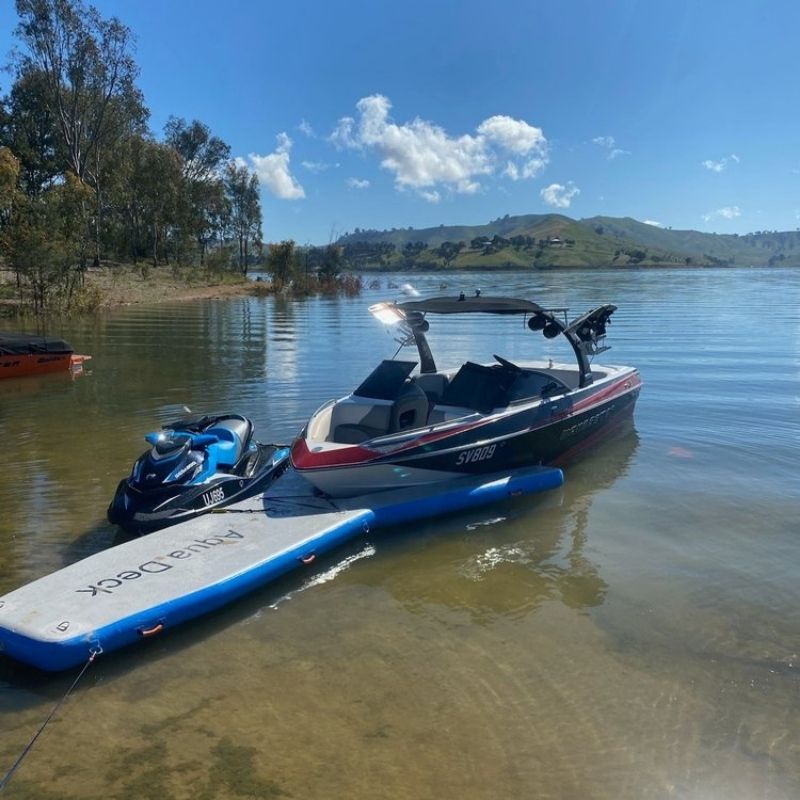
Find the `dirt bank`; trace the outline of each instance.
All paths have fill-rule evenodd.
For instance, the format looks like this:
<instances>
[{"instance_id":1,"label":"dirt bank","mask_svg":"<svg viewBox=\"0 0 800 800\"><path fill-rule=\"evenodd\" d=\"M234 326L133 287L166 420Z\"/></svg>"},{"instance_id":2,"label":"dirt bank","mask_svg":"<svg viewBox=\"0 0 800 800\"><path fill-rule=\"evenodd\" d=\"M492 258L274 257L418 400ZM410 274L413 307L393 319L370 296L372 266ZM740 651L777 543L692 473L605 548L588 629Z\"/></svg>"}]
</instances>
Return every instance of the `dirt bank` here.
<instances>
[{"instance_id":1,"label":"dirt bank","mask_svg":"<svg viewBox=\"0 0 800 800\"><path fill-rule=\"evenodd\" d=\"M83 288L76 290L72 310L87 311L136 304L148 304L177 301L187 301L269 293L271 289L269 282L255 282L237 274L221 273L211 273L198 269L173 269L168 267L148 268L144 270L139 266L114 264L87 270ZM22 304L15 288L13 273L0 271L0 303L11 313Z\"/></svg>"}]
</instances>

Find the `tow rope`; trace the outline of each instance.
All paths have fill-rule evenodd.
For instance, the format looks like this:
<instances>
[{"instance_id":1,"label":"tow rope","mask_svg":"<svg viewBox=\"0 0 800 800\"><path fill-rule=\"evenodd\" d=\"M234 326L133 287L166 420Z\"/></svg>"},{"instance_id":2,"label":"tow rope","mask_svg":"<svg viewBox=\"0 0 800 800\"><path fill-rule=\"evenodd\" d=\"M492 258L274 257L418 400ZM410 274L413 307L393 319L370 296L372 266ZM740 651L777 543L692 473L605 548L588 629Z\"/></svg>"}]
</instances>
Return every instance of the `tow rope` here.
<instances>
[{"instance_id":1,"label":"tow rope","mask_svg":"<svg viewBox=\"0 0 800 800\"><path fill-rule=\"evenodd\" d=\"M33 747L45 728L58 711L63 704L76 687L81 679L98 655L102 654L102 649L98 646L92 648L88 659L72 683L61 698L57 702L31 740L2 779L0 782L0 791L6 788L13 776Z\"/></svg>"}]
</instances>

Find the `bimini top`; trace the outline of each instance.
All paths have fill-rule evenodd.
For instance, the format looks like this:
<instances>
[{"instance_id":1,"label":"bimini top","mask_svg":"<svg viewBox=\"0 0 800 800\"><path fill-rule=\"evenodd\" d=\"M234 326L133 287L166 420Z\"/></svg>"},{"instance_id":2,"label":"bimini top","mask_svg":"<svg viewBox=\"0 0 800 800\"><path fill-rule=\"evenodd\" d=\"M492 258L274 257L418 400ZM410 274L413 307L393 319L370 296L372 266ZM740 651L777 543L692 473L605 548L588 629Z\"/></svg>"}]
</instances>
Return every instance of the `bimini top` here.
<instances>
[{"instance_id":1,"label":"bimini top","mask_svg":"<svg viewBox=\"0 0 800 800\"><path fill-rule=\"evenodd\" d=\"M57 338L33 335L0 332L0 355L34 355L47 353L52 354L72 354L73 348L61 339Z\"/></svg>"},{"instance_id":2,"label":"bimini top","mask_svg":"<svg viewBox=\"0 0 800 800\"><path fill-rule=\"evenodd\" d=\"M478 312L497 314L535 314L545 310L534 302L522 299L503 297L484 297L479 295L467 298L463 293L456 297L437 297L421 300L401 302L393 304L405 312L412 312L446 314Z\"/></svg>"}]
</instances>

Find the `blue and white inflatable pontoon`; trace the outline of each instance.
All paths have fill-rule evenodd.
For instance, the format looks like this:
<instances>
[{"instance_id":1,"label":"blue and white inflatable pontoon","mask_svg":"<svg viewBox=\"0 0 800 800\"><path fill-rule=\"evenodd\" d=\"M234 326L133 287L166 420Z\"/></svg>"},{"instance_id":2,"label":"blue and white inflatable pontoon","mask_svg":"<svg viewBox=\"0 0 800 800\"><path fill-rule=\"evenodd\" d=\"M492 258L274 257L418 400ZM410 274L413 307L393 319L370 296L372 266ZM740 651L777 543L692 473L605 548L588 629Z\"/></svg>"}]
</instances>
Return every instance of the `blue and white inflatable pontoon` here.
<instances>
[{"instance_id":1,"label":"blue and white inflatable pontoon","mask_svg":"<svg viewBox=\"0 0 800 800\"><path fill-rule=\"evenodd\" d=\"M173 526L95 554L0 597L0 649L10 657L46 670L60 670L86 662L92 654L115 650L213 610L340 545L371 530L487 504L515 495L536 493L564 483L560 469L531 467L509 474L462 478L436 484L435 489L405 488L337 501L319 496L305 480L290 470L266 491L220 511Z\"/></svg>"}]
</instances>

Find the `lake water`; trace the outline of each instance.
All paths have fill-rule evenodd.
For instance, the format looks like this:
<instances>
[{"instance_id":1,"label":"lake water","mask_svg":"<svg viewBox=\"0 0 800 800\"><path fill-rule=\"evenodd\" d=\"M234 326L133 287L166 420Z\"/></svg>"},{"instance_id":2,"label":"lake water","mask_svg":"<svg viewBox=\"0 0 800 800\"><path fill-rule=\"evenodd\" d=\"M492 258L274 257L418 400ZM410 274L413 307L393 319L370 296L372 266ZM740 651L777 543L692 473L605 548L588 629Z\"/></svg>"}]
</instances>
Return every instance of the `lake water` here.
<instances>
[{"instance_id":1,"label":"lake water","mask_svg":"<svg viewBox=\"0 0 800 800\"><path fill-rule=\"evenodd\" d=\"M409 798L547 798L795 800L800 787L800 272L785 270L657 270L414 277L422 294L482 289L484 294L524 295L546 306L568 305L576 315L604 301L618 304L603 361L639 366L644 382L632 429L566 470L566 486L557 492L371 536L211 617L97 662L19 770L5 794L10 798ZM381 286L353 299L246 298L119 309L96 319L69 321L56 332L93 357L88 374L0 382L0 594L114 543L103 515L117 483L145 446L141 436L189 407L194 411L235 410L253 417L261 441L289 441L316 406L353 388L380 359L395 352L391 337L366 312L368 303L397 295L380 275ZM41 674L0 658L0 775L6 771L75 675ZM565 353L512 320L450 320L434 323L430 339L441 361Z\"/></svg>"}]
</instances>

